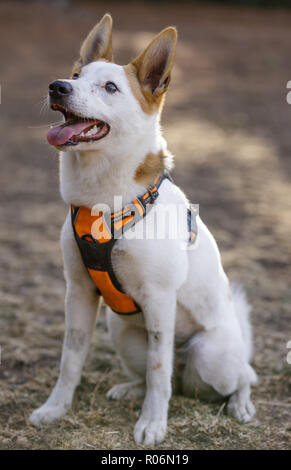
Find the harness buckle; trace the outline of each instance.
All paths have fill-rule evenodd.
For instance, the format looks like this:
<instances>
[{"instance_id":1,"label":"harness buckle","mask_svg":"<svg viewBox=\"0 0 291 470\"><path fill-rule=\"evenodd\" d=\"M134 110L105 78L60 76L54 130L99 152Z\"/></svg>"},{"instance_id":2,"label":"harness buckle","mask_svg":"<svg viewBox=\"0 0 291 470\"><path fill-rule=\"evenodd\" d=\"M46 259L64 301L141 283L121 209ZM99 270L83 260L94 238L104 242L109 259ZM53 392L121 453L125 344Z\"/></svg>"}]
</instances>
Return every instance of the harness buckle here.
<instances>
[{"instance_id":1,"label":"harness buckle","mask_svg":"<svg viewBox=\"0 0 291 470\"><path fill-rule=\"evenodd\" d=\"M152 203L156 200L159 195L158 191L156 187L157 186L152 185L151 184L148 188L149 195Z\"/></svg>"}]
</instances>

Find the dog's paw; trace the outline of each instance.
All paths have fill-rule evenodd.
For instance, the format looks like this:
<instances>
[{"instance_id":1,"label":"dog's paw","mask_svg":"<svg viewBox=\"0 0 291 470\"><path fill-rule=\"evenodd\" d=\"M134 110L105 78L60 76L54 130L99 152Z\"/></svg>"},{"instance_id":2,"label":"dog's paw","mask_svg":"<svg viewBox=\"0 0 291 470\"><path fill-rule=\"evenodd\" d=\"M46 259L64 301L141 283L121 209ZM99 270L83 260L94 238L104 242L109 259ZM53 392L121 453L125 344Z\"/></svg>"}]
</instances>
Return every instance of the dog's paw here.
<instances>
[{"instance_id":1,"label":"dog's paw","mask_svg":"<svg viewBox=\"0 0 291 470\"><path fill-rule=\"evenodd\" d=\"M233 394L230 398L227 407L227 413L235 418L241 423L246 423L251 421L254 416L256 412L255 408L252 402L249 397L247 400L243 401L240 400L237 394Z\"/></svg>"},{"instance_id":2,"label":"dog's paw","mask_svg":"<svg viewBox=\"0 0 291 470\"><path fill-rule=\"evenodd\" d=\"M142 415L137 422L135 426L134 433L134 438L136 443L145 446L157 445L161 443L166 435L167 425L166 420L161 420L143 418Z\"/></svg>"},{"instance_id":3,"label":"dog's paw","mask_svg":"<svg viewBox=\"0 0 291 470\"><path fill-rule=\"evenodd\" d=\"M51 423L60 418L66 413L69 407L57 405L50 405L44 404L44 405L32 412L32 413L29 418L29 420L33 425L38 426Z\"/></svg>"},{"instance_id":4,"label":"dog's paw","mask_svg":"<svg viewBox=\"0 0 291 470\"><path fill-rule=\"evenodd\" d=\"M107 393L106 396L109 399L118 400L120 399L131 400L144 397L145 393L145 385L140 383L132 382L127 382L129 383L124 383L113 386Z\"/></svg>"}]
</instances>

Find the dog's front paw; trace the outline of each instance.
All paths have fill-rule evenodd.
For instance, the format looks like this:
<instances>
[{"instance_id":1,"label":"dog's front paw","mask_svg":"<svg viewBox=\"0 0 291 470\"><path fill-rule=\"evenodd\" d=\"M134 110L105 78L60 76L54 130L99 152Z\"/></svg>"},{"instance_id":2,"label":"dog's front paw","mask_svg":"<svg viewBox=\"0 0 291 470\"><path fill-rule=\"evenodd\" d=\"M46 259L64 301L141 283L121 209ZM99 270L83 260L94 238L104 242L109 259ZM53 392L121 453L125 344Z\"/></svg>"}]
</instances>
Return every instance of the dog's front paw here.
<instances>
[{"instance_id":1,"label":"dog's front paw","mask_svg":"<svg viewBox=\"0 0 291 470\"><path fill-rule=\"evenodd\" d=\"M51 423L56 420L62 417L67 411L69 407L64 405L52 405L44 404L44 405L32 412L32 413L29 418L30 421L33 425L38 426Z\"/></svg>"},{"instance_id":2,"label":"dog's front paw","mask_svg":"<svg viewBox=\"0 0 291 470\"><path fill-rule=\"evenodd\" d=\"M167 428L167 424L166 420L160 419L149 419L145 417L141 416L137 422L135 426L134 433L134 438L136 443L144 446L157 445L161 443L165 436Z\"/></svg>"},{"instance_id":3,"label":"dog's front paw","mask_svg":"<svg viewBox=\"0 0 291 470\"><path fill-rule=\"evenodd\" d=\"M235 394L230 397L227 409L228 414L232 416L237 419L240 423L246 423L251 421L254 416L256 412L255 408L251 400L249 399L248 398L245 402L241 402L237 397L236 394Z\"/></svg>"}]
</instances>

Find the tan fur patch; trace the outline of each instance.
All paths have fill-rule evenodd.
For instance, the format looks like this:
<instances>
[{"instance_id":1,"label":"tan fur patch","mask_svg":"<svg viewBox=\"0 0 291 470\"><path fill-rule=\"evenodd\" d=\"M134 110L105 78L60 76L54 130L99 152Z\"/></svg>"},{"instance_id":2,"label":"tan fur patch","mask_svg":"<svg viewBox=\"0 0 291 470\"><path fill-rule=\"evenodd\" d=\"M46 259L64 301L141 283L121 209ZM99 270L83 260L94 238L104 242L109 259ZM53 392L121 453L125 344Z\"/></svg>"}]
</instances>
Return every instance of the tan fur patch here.
<instances>
[{"instance_id":1,"label":"tan fur patch","mask_svg":"<svg viewBox=\"0 0 291 470\"><path fill-rule=\"evenodd\" d=\"M144 163L140 164L136 171L135 176L135 181L140 184L147 186L151 184L155 178L157 174L162 172L167 167L166 162L168 155L161 151L158 154L148 153L145 158Z\"/></svg>"},{"instance_id":2,"label":"tan fur patch","mask_svg":"<svg viewBox=\"0 0 291 470\"><path fill-rule=\"evenodd\" d=\"M74 74L78 73L79 74L81 70L82 66L82 62L80 58L74 63L71 74L71 78L72 78Z\"/></svg>"},{"instance_id":3,"label":"tan fur patch","mask_svg":"<svg viewBox=\"0 0 291 470\"><path fill-rule=\"evenodd\" d=\"M137 68L133 64L129 64L123 67L125 72L133 94L136 99L139 103L143 111L147 114L152 114L161 110L164 100L162 96L158 97L158 99L155 99L150 91L143 90L140 85L137 74Z\"/></svg>"},{"instance_id":4,"label":"tan fur patch","mask_svg":"<svg viewBox=\"0 0 291 470\"><path fill-rule=\"evenodd\" d=\"M124 67L125 72L127 76L133 93L145 113L150 114L161 110L164 102L164 97L169 85L171 77L171 71L173 66L177 37L177 30L173 27L169 27L160 32L151 42L147 48L135 59L128 65Z\"/></svg>"}]
</instances>

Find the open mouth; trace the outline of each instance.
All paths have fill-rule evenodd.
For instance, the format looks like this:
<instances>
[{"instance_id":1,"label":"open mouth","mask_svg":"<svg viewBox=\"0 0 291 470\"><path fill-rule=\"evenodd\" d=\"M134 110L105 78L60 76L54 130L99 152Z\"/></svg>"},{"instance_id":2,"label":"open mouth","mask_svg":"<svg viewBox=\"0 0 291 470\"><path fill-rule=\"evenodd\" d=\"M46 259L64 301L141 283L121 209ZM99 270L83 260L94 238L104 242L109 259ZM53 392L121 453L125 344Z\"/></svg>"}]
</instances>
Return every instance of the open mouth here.
<instances>
[{"instance_id":1,"label":"open mouth","mask_svg":"<svg viewBox=\"0 0 291 470\"><path fill-rule=\"evenodd\" d=\"M106 136L109 132L110 126L103 121L94 119L83 118L68 111L60 105L56 104L51 104L51 109L62 112L65 118L65 122L60 125L52 127L47 134L48 143L54 146L71 145L77 145L82 142L91 142L99 140Z\"/></svg>"}]
</instances>

